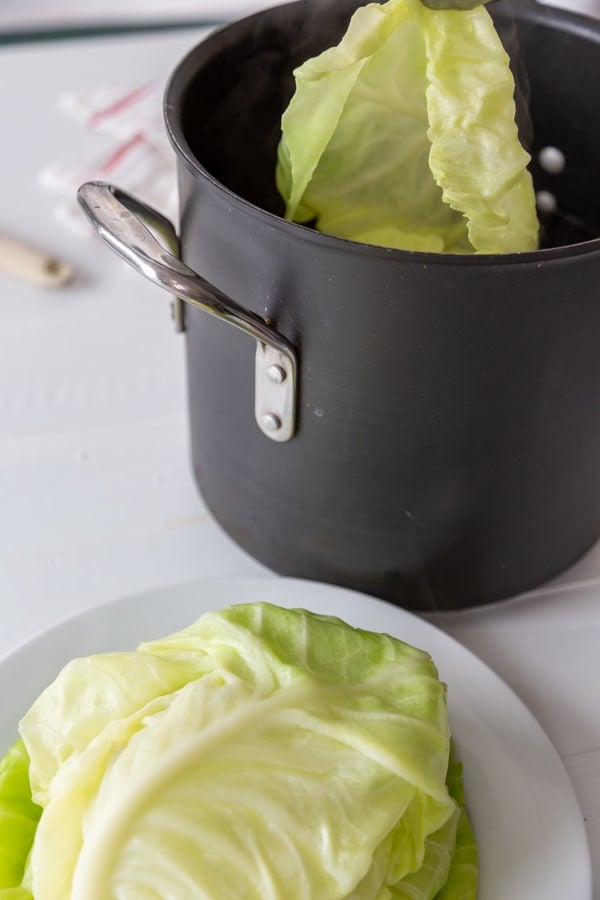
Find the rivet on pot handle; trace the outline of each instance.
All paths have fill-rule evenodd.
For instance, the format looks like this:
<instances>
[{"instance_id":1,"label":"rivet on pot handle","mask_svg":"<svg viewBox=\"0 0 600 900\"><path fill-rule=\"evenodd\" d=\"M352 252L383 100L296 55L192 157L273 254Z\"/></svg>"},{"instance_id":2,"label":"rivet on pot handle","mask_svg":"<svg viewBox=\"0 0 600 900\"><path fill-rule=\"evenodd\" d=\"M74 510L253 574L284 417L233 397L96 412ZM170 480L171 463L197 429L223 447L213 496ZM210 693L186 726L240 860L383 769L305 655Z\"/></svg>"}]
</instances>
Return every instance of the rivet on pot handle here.
<instances>
[{"instance_id":1,"label":"rivet on pot handle","mask_svg":"<svg viewBox=\"0 0 600 900\"><path fill-rule=\"evenodd\" d=\"M270 439L280 442L288 441L295 432L296 399L298 375L296 353L290 342L254 313L245 309L213 286L176 257L178 242L176 232L168 219L117 187L101 182L88 182L78 190L78 199L81 207L100 237L120 256L142 275L178 298L240 329L257 341L255 378L255 417L260 430ZM144 222L151 226L169 246L170 252L157 241Z\"/></svg>"}]
</instances>

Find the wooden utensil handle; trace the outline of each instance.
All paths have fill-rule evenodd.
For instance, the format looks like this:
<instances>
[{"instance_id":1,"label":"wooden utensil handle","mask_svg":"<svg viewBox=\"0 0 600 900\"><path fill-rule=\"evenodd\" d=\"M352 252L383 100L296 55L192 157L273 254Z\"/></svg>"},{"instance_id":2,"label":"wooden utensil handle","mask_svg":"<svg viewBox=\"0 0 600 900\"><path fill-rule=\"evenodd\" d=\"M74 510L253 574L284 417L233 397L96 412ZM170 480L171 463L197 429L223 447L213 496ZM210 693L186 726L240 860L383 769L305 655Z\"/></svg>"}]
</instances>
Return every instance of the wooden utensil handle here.
<instances>
[{"instance_id":1,"label":"wooden utensil handle","mask_svg":"<svg viewBox=\"0 0 600 900\"><path fill-rule=\"evenodd\" d=\"M0 234L0 272L4 273L35 285L49 288L62 286L72 278L72 269L67 263L43 250L11 236Z\"/></svg>"}]
</instances>

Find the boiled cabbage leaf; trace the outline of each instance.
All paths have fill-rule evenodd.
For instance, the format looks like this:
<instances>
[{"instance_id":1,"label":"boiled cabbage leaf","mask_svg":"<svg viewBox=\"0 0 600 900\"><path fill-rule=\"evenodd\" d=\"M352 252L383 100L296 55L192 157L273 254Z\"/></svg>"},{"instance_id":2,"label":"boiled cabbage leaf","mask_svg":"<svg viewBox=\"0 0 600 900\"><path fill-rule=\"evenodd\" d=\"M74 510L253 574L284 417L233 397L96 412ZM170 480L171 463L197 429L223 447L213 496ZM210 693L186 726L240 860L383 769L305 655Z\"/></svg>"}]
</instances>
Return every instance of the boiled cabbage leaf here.
<instances>
[{"instance_id":1,"label":"boiled cabbage leaf","mask_svg":"<svg viewBox=\"0 0 600 900\"><path fill-rule=\"evenodd\" d=\"M476 866L476 850L460 832L465 810L456 786L461 780L452 760L445 688L429 655L389 636L356 629L335 618L255 602L207 614L181 632L141 645L136 652L108 654L72 661L39 698L19 725L27 755L31 795L43 807L22 884L38 900L166 897L263 900L434 900L470 900L477 895L471 872L464 878L465 859ZM440 893L455 881L459 893Z\"/></svg>"},{"instance_id":2,"label":"boiled cabbage leaf","mask_svg":"<svg viewBox=\"0 0 600 900\"><path fill-rule=\"evenodd\" d=\"M27 898L29 893L20 887L27 859L34 837L41 810L32 800L29 777L29 759L23 742L19 739L0 761L0 898Z\"/></svg>"},{"instance_id":3,"label":"boiled cabbage leaf","mask_svg":"<svg viewBox=\"0 0 600 900\"><path fill-rule=\"evenodd\" d=\"M341 42L295 69L296 91L283 117L276 175L278 188L286 204L287 219L314 224L319 230L338 237L405 250L462 253L505 253L536 249L538 240L538 224L532 180L527 168L530 158L520 143L515 118L514 83L507 54L484 5L465 10L428 8L419 0L390 0L383 4L371 3L357 9Z\"/></svg>"}]
</instances>

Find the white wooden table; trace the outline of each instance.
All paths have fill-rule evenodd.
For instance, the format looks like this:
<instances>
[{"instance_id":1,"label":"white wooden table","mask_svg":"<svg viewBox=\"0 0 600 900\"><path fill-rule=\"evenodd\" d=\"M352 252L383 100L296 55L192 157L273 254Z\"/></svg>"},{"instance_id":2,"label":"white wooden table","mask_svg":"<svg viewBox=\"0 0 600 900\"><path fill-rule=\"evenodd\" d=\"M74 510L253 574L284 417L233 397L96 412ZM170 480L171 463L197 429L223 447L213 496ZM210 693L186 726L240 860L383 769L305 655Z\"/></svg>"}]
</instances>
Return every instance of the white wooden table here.
<instances>
[{"instance_id":1,"label":"white wooden table","mask_svg":"<svg viewBox=\"0 0 600 900\"><path fill-rule=\"evenodd\" d=\"M125 594L210 576L266 574L264 568L242 551L213 523L193 485L188 459L183 344L173 332L167 298L118 261L94 239L74 235L54 220L54 198L40 187L37 174L47 161L87 151L97 139L59 111L56 100L64 90L128 84L166 77L182 54L197 41L201 32L187 31L0 47L0 101L2 132L0 229L27 238L68 259L77 271L75 281L66 289L51 294L0 276L0 657L40 630L68 615ZM553 740L575 785L586 821L600 899L600 545L550 585L524 597L484 609L435 617L436 622L481 657L521 696Z\"/></svg>"},{"instance_id":2,"label":"white wooden table","mask_svg":"<svg viewBox=\"0 0 600 900\"><path fill-rule=\"evenodd\" d=\"M0 31L19 31L23 29L46 28L96 24L188 21L202 19L229 19L263 7L284 3L289 0L167 0L86 0L55 0L51 3L46 0L2 0L0 7ZM600 0L538 0L550 5L570 9L592 15L600 15Z\"/></svg>"}]
</instances>

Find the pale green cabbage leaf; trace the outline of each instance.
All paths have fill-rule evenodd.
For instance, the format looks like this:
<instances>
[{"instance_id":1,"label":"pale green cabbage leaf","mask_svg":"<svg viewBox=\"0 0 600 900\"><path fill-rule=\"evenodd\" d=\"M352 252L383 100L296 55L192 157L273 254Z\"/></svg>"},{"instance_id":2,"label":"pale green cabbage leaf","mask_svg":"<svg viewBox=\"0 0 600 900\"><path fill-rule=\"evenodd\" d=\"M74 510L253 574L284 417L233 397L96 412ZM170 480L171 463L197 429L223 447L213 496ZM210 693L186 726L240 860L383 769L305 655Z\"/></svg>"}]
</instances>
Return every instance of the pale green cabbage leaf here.
<instances>
[{"instance_id":1,"label":"pale green cabbage leaf","mask_svg":"<svg viewBox=\"0 0 600 900\"><path fill-rule=\"evenodd\" d=\"M29 759L23 742L18 740L0 761L0 897L26 900L29 895L21 886L26 860L33 840L42 809L32 802L29 778Z\"/></svg>"},{"instance_id":2,"label":"pale green cabbage leaf","mask_svg":"<svg viewBox=\"0 0 600 900\"><path fill-rule=\"evenodd\" d=\"M295 70L296 91L283 117L276 175L278 188L286 203L286 218L303 223L313 222L319 230L343 238L399 249L434 252L499 253L527 251L538 247L538 224L532 180L527 167L530 158L521 145L515 120L514 83L507 54L487 10L481 5L469 10L429 9L419 0L391 0L381 5L373 3L357 9L341 42Z\"/></svg>"},{"instance_id":3,"label":"pale green cabbage leaf","mask_svg":"<svg viewBox=\"0 0 600 900\"><path fill-rule=\"evenodd\" d=\"M136 652L96 656L71 662L25 716L19 728L29 759L30 795L44 807L29 854L20 897L46 900L169 897L268 900L293 900L474 899L477 880L465 876L464 857L477 868L473 834L460 838L464 802L453 786L461 783L451 760L445 688L429 655L391 637L351 628L340 620L265 604L248 604L205 615L189 628L163 639L141 645ZM455 880L459 893L442 893Z\"/></svg>"}]
</instances>

